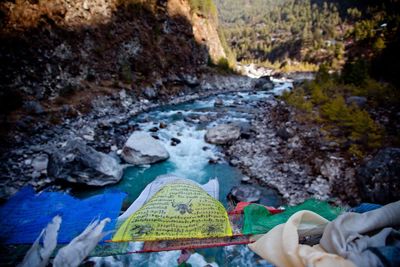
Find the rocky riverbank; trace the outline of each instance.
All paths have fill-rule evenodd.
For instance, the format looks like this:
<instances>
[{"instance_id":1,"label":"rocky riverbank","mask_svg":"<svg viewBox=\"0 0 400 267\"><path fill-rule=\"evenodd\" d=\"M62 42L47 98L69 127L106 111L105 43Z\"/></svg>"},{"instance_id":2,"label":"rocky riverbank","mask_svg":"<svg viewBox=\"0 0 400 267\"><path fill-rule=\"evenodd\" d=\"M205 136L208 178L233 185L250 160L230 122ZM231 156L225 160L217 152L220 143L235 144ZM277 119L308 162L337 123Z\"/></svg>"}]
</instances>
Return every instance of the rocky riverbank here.
<instances>
[{"instance_id":1,"label":"rocky riverbank","mask_svg":"<svg viewBox=\"0 0 400 267\"><path fill-rule=\"evenodd\" d=\"M99 152L106 154L119 160L119 156L125 143L129 136L134 130L138 130L138 125L129 120L134 116L166 104L172 105L194 100L216 94L237 91L245 91L254 90L257 80L241 76L205 75L201 77L190 77L192 87L187 86L179 96L162 101L158 101L142 97L138 99L125 90L118 90L110 96L100 96L92 100L91 111L86 114L80 114L76 117L70 117L66 112L62 122L56 125L49 124L39 118L42 114L33 114L24 118L19 122L15 131L9 136L8 145L4 145L0 162L1 177L0 182L0 198L5 199L23 186L29 184L39 189L49 186L56 181L48 174L48 167L49 157L62 148L70 141L76 139ZM99 155L87 157L90 159L103 157ZM97 162L90 162L89 166L97 166ZM92 151L88 149L80 149L84 151ZM85 157L81 155L75 159Z\"/></svg>"},{"instance_id":2,"label":"rocky riverbank","mask_svg":"<svg viewBox=\"0 0 400 267\"><path fill-rule=\"evenodd\" d=\"M399 192L399 180L400 174L398 166L400 150L395 148L382 149L376 156L370 156L361 161L352 159L337 143L328 140L326 134L319 125L299 121L295 110L277 98L271 98L259 104L258 113L251 122L252 131L256 133L248 138L236 140L224 149L230 163L240 168L246 175L267 185L276 188L286 201L290 204L297 204L311 197L335 202L342 205L358 203L362 201L385 203L396 200L393 192Z\"/></svg>"},{"instance_id":3,"label":"rocky riverbank","mask_svg":"<svg viewBox=\"0 0 400 267\"><path fill-rule=\"evenodd\" d=\"M230 164L238 167L246 176L241 180L246 184L255 180L270 187L276 188L286 202L294 204L311 197L332 201L342 204L352 204L360 201L383 202L394 200L399 189L398 183L400 150L393 148L384 149L375 156L367 157L363 164L350 158L336 142L328 141L323 130L317 125L299 121L295 111L280 100L272 96L261 98L250 105L246 104L239 98L231 103L218 98L213 99L214 107L221 113L204 115L189 114L182 120L196 124L214 121L215 128L211 128L203 138L210 143L220 144ZM146 116L134 121L133 117L161 106L178 104L218 94L239 91L269 90L273 85L268 78L254 79L241 76L205 75L201 77L190 77L192 88L188 85L180 96L162 101L158 101L143 97L137 98L125 90L115 90L114 94L93 98L91 111L76 117L65 115L59 124L53 125L39 119L43 114L33 114L20 121L18 127L10 136L8 146L2 146L2 155L0 161L0 197L6 199L24 185L30 184L38 190L52 186L57 190L62 189L56 178L72 183L100 186L115 183L122 179L122 170L126 165L126 143L133 132L141 130L140 121L146 120ZM248 115L252 122L229 124L229 118L221 125L218 118L225 114L227 107L237 109L243 116ZM154 125L146 131L157 140L157 131L168 126L162 121L149 121ZM180 145L179 133L170 140L172 146ZM215 164L220 159L210 159L208 164ZM276 84L274 91L281 91L281 85Z\"/></svg>"}]
</instances>

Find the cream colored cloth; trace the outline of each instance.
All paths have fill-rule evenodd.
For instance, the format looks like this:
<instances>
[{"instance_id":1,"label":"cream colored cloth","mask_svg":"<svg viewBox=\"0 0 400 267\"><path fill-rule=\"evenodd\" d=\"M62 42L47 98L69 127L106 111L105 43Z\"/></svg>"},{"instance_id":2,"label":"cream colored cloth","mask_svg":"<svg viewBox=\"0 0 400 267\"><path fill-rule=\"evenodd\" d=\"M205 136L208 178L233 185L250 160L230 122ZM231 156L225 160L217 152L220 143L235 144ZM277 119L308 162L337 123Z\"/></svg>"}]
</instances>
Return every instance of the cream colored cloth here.
<instances>
[{"instance_id":1,"label":"cream colored cloth","mask_svg":"<svg viewBox=\"0 0 400 267\"><path fill-rule=\"evenodd\" d=\"M322 234L324 227L330 222L317 214L310 211L299 211L291 216L285 224L281 224L275 227L270 231L255 242L249 245L250 249L269 262L279 267L326 267L330 266L337 267L355 267L353 263L337 255L328 253L318 246L299 245L299 232L303 235L312 234Z\"/></svg>"}]
</instances>

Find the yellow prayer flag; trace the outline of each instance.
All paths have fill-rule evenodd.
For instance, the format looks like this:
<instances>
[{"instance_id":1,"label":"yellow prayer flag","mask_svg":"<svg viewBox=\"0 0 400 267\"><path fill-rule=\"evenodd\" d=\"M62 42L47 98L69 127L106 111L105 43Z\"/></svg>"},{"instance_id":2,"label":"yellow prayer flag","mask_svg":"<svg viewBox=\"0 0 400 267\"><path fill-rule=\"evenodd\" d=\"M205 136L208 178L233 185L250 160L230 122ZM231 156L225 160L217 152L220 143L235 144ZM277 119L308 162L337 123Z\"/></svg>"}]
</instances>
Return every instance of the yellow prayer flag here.
<instances>
[{"instance_id":1,"label":"yellow prayer flag","mask_svg":"<svg viewBox=\"0 0 400 267\"><path fill-rule=\"evenodd\" d=\"M111 241L144 241L167 240L187 238L202 238L232 236L232 231L226 210L220 202L210 196L201 188L194 184L180 180L166 185L159 191L141 208L133 214L123 223Z\"/></svg>"}]
</instances>

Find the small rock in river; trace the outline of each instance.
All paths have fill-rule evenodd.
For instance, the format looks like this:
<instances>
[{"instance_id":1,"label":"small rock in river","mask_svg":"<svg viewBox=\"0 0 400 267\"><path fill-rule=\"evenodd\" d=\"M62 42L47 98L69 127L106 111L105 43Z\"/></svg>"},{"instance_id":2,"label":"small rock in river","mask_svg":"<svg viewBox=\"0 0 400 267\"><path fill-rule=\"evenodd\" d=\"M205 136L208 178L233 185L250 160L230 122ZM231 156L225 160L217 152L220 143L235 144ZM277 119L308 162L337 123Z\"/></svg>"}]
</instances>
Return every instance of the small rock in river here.
<instances>
[{"instance_id":1,"label":"small rock in river","mask_svg":"<svg viewBox=\"0 0 400 267\"><path fill-rule=\"evenodd\" d=\"M181 140L177 138L173 137L172 136L171 141L177 144L181 143Z\"/></svg>"},{"instance_id":2,"label":"small rock in river","mask_svg":"<svg viewBox=\"0 0 400 267\"><path fill-rule=\"evenodd\" d=\"M249 185L239 185L241 186L236 186L231 189L230 194L236 201L243 202L256 202L260 200L261 196L261 191L253 186Z\"/></svg>"},{"instance_id":3,"label":"small rock in river","mask_svg":"<svg viewBox=\"0 0 400 267\"><path fill-rule=\"evenodd\" d=\"M249 183L251 179L251 178L247 176L243 176L241 180L242 183Z\"/></svg>"},{"instance_id":4,"label":"small rock in river","mask_svg":"<svg viewBox=\"0 0 400 267\"><path fill-rule=\"evenodd\" d=\"M214 106L216 107L223 106L223 104L224 104L222 99L218 98L216 98L214 102Z\"/></svg>"}]
</instances>

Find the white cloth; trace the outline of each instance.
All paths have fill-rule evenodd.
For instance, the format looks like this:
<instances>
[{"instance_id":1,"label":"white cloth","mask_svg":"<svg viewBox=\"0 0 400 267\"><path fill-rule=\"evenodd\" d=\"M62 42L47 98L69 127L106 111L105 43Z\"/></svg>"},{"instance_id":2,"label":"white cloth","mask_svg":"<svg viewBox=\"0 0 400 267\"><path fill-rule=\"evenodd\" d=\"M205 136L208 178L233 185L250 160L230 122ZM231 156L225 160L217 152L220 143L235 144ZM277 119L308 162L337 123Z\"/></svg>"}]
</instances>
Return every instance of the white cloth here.
<instances>
[{"instance_id":1,"label":"white cloth","mask_svg":"<svg viewBox=\"0 0 400 267\"><path fill-rule=\"evenodd\" d=\"M383 247L387 245L386 241L389 235L392 233L393 229L388 227L400 226L400 200L375 210L360 214L351 212L340 215L337 219L328 224L324 231L320 244L328 252L337 254L352 261L358 266L368 267L371 266L382 266L381 260L367 249L373 247ZM369 236L366 234L379 231L376 235Z\"/></svg>"},{"instance_id":2,"label":"white cloth","mask_svg":"<svg viewBox=\"0 0 400 267\"><path fill-rule=\"evenodd\" d=\"M53 252L56 247L57 243L58 232L62 221L61 217L57 215L53 218L51 223L49 223L45 229L43 229L41 233L27 253L24 258L23 262L18 266L23 267L42 267L47 266L49 259ZM43 242L41 245L40 241L43 236Z\"/></svg>"},{"instance_id":3,"label":"white cloth","mask_svg":"<svg viewBox=\"0 0 400 267\"><path fill-rule=\"evenodd\" d=\"M101 221L97 220L90 224L80 235L76 237L66 246L60 249L57 254L54 260L53 265L55 267L74 267L79 265L89 254L95 247L98 243L107 233L103 233L103 230L106 223L110 222L110 218L106 218Z\"/></svg>"},{"instance_id":4,"label":"white cloth","mask_svg":"<svg viewBox=\"0 0 400 267\"><path fill-rule=\"evenodd\" d=\"M303 234L311 233L314 234L322 233L325 225L330 222L317 214L310 211L299 211L291 216L286 223L278 225L255 242L249 245L250 249L269 262L279 267L324 267L328 266L341 267L354 267L353 263L337 255L328 253L321 249L318 245L313 247L299 244L299 231Z\"/></svg>"},{"instance_id":5,"label":"white cloth","mask_svg":"<svg viewBox=\"0 0 400 267\"><path fill-rule=\"evenodd\" d=\"M118 221L119 223L125 220L131 216L135 212L141 208L148 200L164 186L169 183L180 180L188 181L199 186L211 196L218 200L219 198L219 184L218 179L211 179L207 184L201 185L193 181L186 179L173 175L160 175L152 182L146 186L139 196L130 206L123 214L118 217Z\"/></svg>"}]
</instances>

